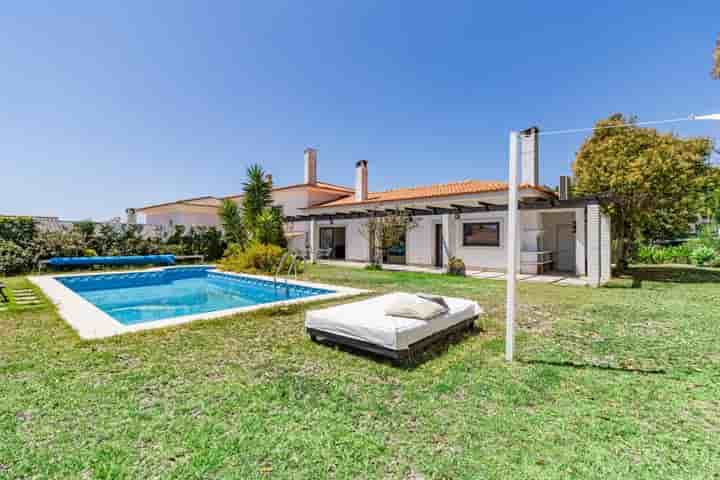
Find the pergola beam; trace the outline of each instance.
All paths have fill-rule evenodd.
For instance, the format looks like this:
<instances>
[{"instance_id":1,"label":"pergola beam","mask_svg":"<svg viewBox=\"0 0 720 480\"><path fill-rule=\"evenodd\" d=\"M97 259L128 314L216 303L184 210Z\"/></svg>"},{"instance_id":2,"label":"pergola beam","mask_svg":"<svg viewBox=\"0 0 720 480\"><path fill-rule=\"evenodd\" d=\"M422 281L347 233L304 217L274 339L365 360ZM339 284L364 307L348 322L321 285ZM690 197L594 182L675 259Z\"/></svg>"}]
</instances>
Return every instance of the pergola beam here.
<instances>
[{"instance_id":1,"label":"pergola beam","mask_svg":"<svg viewBox=\"0 0 720 480\"><path fill-rule=\"evenodd\" d=\"M494 211L507 211L507 205L501 205L484 202L478 202L479 206L473 206L454 204L450 208L429 205L424 208L409 207L393 209L356 211L320 214L309 214L284 217L285 222L317 220L343 219L367 218L372 216L381 217L406 211L415 216L435 215L447 213L454 214ZM523 201L518 202L520 210L551 210L577 208L581 208L591 204L605 204L614 201L611 196L603 195L569 199L568 200L546 199L531 202Z\"/></svg>"}]
</instances>

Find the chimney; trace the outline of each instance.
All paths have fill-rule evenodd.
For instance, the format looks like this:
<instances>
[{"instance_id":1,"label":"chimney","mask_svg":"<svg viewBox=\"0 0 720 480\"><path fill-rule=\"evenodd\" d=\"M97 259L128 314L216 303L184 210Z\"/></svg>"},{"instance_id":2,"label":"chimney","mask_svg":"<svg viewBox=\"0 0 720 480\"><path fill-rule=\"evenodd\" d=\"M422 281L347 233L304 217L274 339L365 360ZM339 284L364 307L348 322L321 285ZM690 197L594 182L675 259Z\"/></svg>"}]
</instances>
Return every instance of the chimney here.
<instances>
[{"instance_id":1,"label":"chimney","mask_svg":"<svg viewBox=\"0 0 720 480\"><path fill-rule=\"evenodd\" d=\"M570 196L571 182L571 176L560 176L559 193L559 200L568 200Z\"/></svg>"},{"instance_id":2,"label":"chimney","mask_svg":"<svg viewBox=\"0 0 720 480\"><path fill-rule=\"evenodd\" d=\"M535 126L521 132L521 184L535 185L539 185L539 146L538 139L539 129Z\"/></svg>"},{"instance_id":3,"label":"chimney","mask_svg":"<svg viewBox=\"0 0 720 480\"><path fill-rule=\"evenodd\" d=\"M355 201L366 201L368 198L368 164L367 160L361 160L356 163Z\"/></svg>"},{"instance_id":4,"label":"chimney","mask_svg":"<svg viewBox=\"0 0 720 480\"><path fill-rule=\"evenodd\" d=\"M128 208L125 210L127 217L127 224L130 225L135 225L137 222L136 210L133 208Z\"/></svg>"},{"instance_id":5,"label":"chimney","mask_svg":"<svg viewBox=\"0 0 720 480\"><path fill-rule=\"evenodd\" d=\"M266 174L266 178L267 182L271 185L272 188L273 182L273 178L272 174Z\"/></svg>"},{"instance_id":6,"label":"chimney","mask_svg":"<svg viewBox=\"0 0 720 480\"><path fill-rule=\"evenodd\" d=\"M305 173L304 175L305 183L313 185L317 183L317 150L312 148L305 148L304 155Z\"/></svg>"}]
</instances>

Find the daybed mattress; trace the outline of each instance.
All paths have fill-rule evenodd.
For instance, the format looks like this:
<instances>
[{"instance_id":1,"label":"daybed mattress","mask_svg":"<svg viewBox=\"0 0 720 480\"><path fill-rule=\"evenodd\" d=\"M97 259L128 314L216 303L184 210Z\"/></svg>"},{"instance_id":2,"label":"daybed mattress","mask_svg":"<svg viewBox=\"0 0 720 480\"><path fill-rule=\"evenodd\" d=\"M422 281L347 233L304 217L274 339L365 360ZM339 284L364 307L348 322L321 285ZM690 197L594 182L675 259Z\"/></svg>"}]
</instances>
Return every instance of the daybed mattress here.
<instances>
[{"instance_id":1,"label":"daybed mattress","mask_svg":"<svg viewBox=\"0 0 720 480\"><path fill-rule=\"evenodd\" d=\"M340 305L320 310L306 311L305 322L306 328L351 338L394 350L404 350L414 343L480 314L482 310L476 302L460 298L444 297L449 307L449 311L428 321L384 315L385 305L397 294L388 294L362 301Z\"/></svg>"}]
</instances>

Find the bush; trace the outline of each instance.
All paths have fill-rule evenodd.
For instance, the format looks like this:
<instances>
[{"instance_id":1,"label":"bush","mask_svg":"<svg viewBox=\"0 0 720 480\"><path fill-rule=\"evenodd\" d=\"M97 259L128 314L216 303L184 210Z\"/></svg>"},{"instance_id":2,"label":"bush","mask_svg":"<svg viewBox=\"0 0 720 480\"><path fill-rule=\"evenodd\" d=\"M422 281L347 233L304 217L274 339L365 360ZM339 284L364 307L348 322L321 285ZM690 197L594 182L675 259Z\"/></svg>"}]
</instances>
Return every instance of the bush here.
<instances>
[{"instance_id":1,"label":"bush","mask_svg":"<svg viewBox=\"0 0 720 480\"><path fill-rule=\"evenodd\" d=\"M701 245L693 250L690 255L690 260L691 258L693 264L700 266L704 265L715 260L716 256L715 250L705 245Z\"/></svg>"},{"instance_id":2,"label":"bush","mask_svg":"<svg viewBox=\"0 0 720 480\"><path fill-rule=\"evenodd\" d=\"M9 241L22 248L26 248L31 246L35 233L35 223L31 217L0 217L0 240Z\"/></svg>"},{"instance_id":3,"label":"bush","mask_svg":"<svg viewBox=\"0 0 720 480\"><path fill-rule=\"evenodd\" d=\"M263 273L267 274L275 272L285 252L282 248L276 245L267 245L254 242L247 246L245 250L241 251L239 247L235 245L229 247L225 257L218 263L219 269L241 273ZM288 257L281 269L282 272L286 272L290 265L290 257ZM303 266L303 262L297 262L298 273L301 273Z\"/></svg>"},{"instance_id":4,"label":"bush","mask_svg":"<svg viewBox=\"0 0 720 480\"><path fill-rule=\"evenodd\" d=\"M364 269L370 271L379 271L383 270L383 268L381 264L372 263L365 266Z\"/></svg>"},{"instance_id":5,"label":"bush","mask_svg":"<svg viewBox=\"0 0 720 480\"><path fill-rule=\"evenodd\" d=\"M449 275L464 276L466 275L466 267L463 260L459 258L455 257L450 257L448 261L448 267L447 272Z\"/></svg>"},{"instance_id":6,"label":"bush","mask_svg":"<svg viewBox=\"0 0 720 480\"><path fill-rule=\"evenodd\" d=\"M668 264L672 263L681 264L689 264L692 249L687 243L681 245L664 247L655 245L641 245L638 250L635 259L638 263L645 264Z\"/></svg>"},{"instance_id":7,"label":"bush","mask_svg":"<svg viewBox=\"0 0 720 480\"><path fill-rule=\"evenodd\" d=\"M22 247L11 241L0 239L0 275L5 276L21 273L32 269L34 258L31 251Z\"/></svg>"}]
</instances>

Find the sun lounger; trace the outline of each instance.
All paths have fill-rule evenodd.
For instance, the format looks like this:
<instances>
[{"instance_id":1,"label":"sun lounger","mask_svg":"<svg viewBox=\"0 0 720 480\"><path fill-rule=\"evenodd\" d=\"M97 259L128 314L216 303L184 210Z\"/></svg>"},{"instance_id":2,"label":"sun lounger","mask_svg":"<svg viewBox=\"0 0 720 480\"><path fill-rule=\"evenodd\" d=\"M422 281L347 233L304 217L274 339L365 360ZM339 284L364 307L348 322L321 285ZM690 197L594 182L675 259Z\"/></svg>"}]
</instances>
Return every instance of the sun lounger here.
<instances>
[{"instance_id":1,"label":"sun lounger","mask_svg":"<svg viewBox=\"0 0 720 480\"><path fill-rule=\"evenodd\" d=\"M4 284L0 282L0 298L2 298L3 302L7 303L9 301L4 291L5 287L6 288L5 284Z\"/></svg>"},{"instance_id":2,"label":"sun lounger","mask_svg":"<svg viewBox=\"0 0 720 480\"><path fill-rule=\"evenodd\" d=\"M456 332L472 328L474 321L483 311L476 302L460 298L444 297L449 310L429 320L424 320L386 315L385 311L386 307L397 300L399 294L388 294L362 301L340 305L320 310L306 311L305 322L306 331L312 340L344 345L378 354L396 360L405 360L431 344Z\"/></svg>"}]
</instances>

